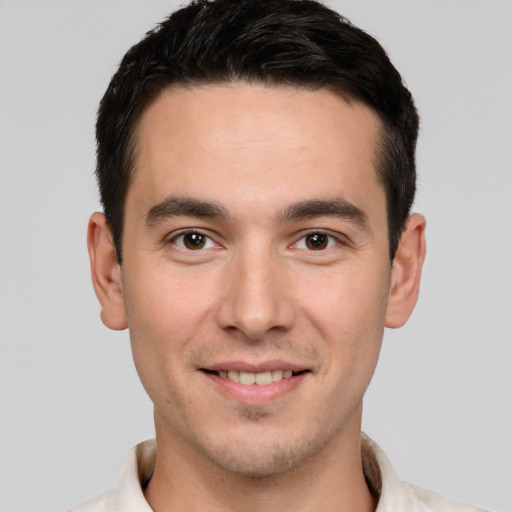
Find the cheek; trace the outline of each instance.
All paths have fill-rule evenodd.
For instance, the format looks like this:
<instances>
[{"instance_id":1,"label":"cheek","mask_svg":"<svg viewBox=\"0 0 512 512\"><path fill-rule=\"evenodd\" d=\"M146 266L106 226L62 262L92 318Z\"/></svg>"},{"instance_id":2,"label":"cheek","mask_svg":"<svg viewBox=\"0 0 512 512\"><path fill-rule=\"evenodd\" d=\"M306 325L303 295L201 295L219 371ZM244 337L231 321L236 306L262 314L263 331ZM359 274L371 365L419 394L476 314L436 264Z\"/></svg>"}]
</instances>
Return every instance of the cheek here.
<instances>
[{"instance_id":1,"label":"cheek","mask_svg":"<svg viewBox=\"0 0 512 512\"><path fill-rule=\"evenodd\" d=\"M157 382L168 379L179 381L179 372L184 371L183 360L187 359L187 350L190 342L199 337L199 333L205 323L205 318L211 313L212 292L209 281L188 276L175 271L171 273L163 266L149 266L136 272L127 270L126 275L130 276L129 280L123 282L123 292L134 361L141 379L150 397L158 390ZM161 390L169 387L160 385Z\"/></svg>"},{"instance_id":2,"label":"cheek","mask_svg":"<svg viewBox=\"0 0 512 512\"><path fill-rule=\"evenodd\" d=\"M165 265L149 267L137 275L130 274L132 278L123 286L129 330L147 334L147 343L152 342L164 337L165 341L174 343L190 337L199 326L204 318L209 312L215 299L214 294L215 287L212 278L206 275L174 269L170 270Z\"/></svg>"},{"instance_id":3,"label":"cheek","mask_svg":"<svg viewBox=\"0 0 512 512\"><path fill-rule=\"evenodd\" d=\"M389 286L387 276L386 268L379 270L375 264L372 271L370 266L366 265L362 269L353 268L349 271L332 272L320 279L316 277L314 283L318 292L311 295L312 284L303 279L299 299L304 315L326 341L330 351L338 355L334 358L341 361L370 360L370 366L378 356L383 334ZM369 358L371 353L375 354L375 358Z\"/></svg>"}]
</instances>

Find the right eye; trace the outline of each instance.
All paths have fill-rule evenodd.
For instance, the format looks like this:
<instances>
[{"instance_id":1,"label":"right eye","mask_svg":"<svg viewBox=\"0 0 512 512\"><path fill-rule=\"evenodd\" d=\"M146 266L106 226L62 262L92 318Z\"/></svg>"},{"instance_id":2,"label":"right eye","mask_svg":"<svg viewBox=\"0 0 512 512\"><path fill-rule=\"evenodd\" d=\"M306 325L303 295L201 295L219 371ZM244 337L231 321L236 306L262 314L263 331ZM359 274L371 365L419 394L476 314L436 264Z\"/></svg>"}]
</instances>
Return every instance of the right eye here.
<instances>
[{"instance_id":1,"label":"right eye","mask_svg":"<svg viewBox=\"0 0 512 512\"><path fill-rule=\"evenodd\" d=\"M339 243L334 236L321 231L313 231L308 233L296 242L293 247L296 249L299 249L311 251L322 251L333 247L340 244Z\"/></svg>"},{"instance_id":2,"label":"right eye","mask_svg":"<svg viewBox=\"0 0 512 512\"><path fill-rule=\"evenodd\" d=\"M179 234L172 238L171 242L179 247L187 250L196 251L212 248L216 247L217 245L211 238L204 234L196 231L190 231L183 233Z\"/></svg>"}]
</instances>

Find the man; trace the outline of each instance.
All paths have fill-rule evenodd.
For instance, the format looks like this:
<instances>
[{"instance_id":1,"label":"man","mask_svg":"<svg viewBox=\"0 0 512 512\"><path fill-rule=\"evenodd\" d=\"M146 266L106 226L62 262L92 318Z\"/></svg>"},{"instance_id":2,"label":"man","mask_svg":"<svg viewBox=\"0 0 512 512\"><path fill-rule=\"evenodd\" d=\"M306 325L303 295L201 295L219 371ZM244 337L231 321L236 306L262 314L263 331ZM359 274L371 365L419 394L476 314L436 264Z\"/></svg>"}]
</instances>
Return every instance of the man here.
<instances>
[{"instance_id":1,"label":"man","mask_svg":"<svg viewBox=\"0 0 512 512\"><path fill-rule=\"evenodd\" d=\"M94 288L102 306L101 319L110 329L129 329L135 363L144 386L155 406L156 441L137 446L128 460L118 487L75 510L251 510L281 507L303 510L369 511L476 510L400 482L379 447L361 433L362 400L378 358L384 327L398 328L406 322L416 302L425 250L423 216L409 213L415 190L415 148L419 120L410 94L377 41L316 2L287 0L251 1L198 2L177 12L126 54L101 103L97 124L98 158L97 172L104 212L91 216L88 238Z\"/></svg>"}]
</instances>

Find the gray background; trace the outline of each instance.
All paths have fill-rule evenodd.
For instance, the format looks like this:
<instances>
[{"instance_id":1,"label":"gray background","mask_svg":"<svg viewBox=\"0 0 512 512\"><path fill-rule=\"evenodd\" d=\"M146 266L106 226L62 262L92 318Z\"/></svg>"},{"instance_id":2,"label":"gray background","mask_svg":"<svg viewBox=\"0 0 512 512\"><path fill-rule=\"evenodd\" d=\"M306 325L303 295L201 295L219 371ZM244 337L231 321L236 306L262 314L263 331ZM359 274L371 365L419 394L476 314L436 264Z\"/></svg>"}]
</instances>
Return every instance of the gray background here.
<instances>
[{"instance_id":1,"label":"gray background","mask_svg":"<svg viewBox=\"0 0 512 512\"><path fill-rule=\"evenodd\" d=\"M96 106L123 53L178 3L164 0L84 1L0 0L0 415L0 510L16 512L64 510L116 484L121 464L132 445L153 435L151 406L138 381L131 359L127 332L111 333L100 323L97 303L90 284L84 232L89 214L98 208L94 179L94 123ZM423 119L418 151L420 179L416 209L428 218L428 252L420 301L407 327L386 333L380 364L366 398L364 428L387 451L402 479L496 511L512 511L512 338L510 324L512 303L512 2L508 0L350 0L327 2L381 40L412 91Z\"/></svg>"}]
</instances>

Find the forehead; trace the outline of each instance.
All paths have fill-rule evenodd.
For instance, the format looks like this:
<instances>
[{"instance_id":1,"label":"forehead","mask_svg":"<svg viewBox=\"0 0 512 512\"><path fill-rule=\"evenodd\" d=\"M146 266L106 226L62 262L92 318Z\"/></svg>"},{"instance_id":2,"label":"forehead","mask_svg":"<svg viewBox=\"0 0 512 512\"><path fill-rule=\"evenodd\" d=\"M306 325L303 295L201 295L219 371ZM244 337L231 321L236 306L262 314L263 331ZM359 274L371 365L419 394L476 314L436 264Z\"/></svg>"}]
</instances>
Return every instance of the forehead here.
<instances>
[{"instance_id":1,"label":"forehead","mask_svg":"<svg viewBox=\"0 0 512 512\"><path fill-rule=\"evenodd\" d=\"M135 167L129 195L137 188L153 195L152 202L166 193L189 195L214 194L231 202L264 190L266 196L277 191L295 200L307 199L314 189L316 195L330 195L336 187L345 189L344 193L363 194L368 185L380 187L376 169L376 150L381 128L380 119L371 109L356 101L348 102L328 90L307 90L290 87L269 87L253 85L230 84L166 89L148 106L141 116L135 133ZM228 194L237 185L236 197Z\"/></svg>"}]
</instances>

